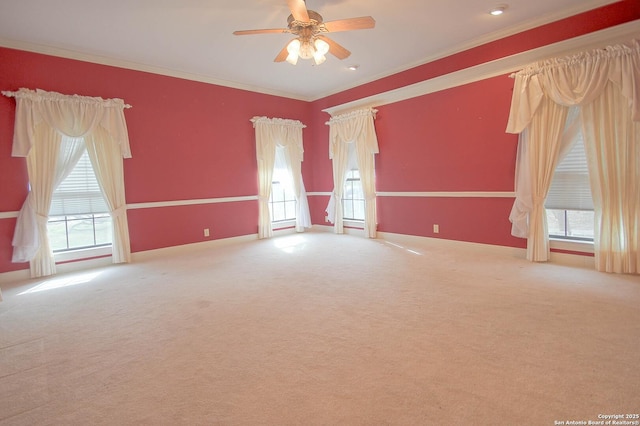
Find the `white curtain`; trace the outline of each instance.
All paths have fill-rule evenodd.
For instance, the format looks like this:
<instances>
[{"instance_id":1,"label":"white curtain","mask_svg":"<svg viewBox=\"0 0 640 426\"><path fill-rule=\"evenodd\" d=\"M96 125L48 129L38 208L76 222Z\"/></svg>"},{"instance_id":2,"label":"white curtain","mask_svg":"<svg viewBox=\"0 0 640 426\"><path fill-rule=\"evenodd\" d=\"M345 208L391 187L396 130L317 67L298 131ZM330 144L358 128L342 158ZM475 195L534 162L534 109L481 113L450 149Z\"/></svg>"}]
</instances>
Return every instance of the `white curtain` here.
<instances>
[{"instance_id":1,"label":"white curtain","mask_svg":"<svg viewBox=\"0 0 640 426\"><path fill-rule=\"evenodd\" d=\"M628 108L628 101L614 84L609 81L602 95L590 104L582 108L584 132L596 222L594 231L594 247L596 259L596 266L598 270L621 273L640 273L640 122L632 120ZM597 117L608 117L602 121ZM617 143L611 144L612 139Z\"/></svg>"},{"instance_id":2,"label":"white curtain","mask_svg":"<svg viewBox=\"0 0 640 426\"><path fill-rule=\"evenodd\" d=\"M296 232L303 232L305 228L311 228L311 222L309 208L301 171L301 164L303 160L303 143L302 130L305 126L300 121L277 118L255 117L251 119L255 129L256 145L256 152L258 167L258 192L259 209L258 238L262 239L271 237L273 233L268 205L271 192L277 147L283 148L285 160L296 199L297 210L296 215Z\"/></svg>"},{"instance_id":3,"label":"white curtain","mask_svg":"<svg viewBox=\"0 0 640 426\"><path fill-rule=\"evenodd\" d=\"M13 262L30 262L31 276L35 277L55 274L55 266L47 235L47 223L52 194L56 187L73 168L84 148L83 139L91 154L97 150L96 145L109 144L116 147L120 164L119 174L122 174L122 158L131 158L124 113L125 103L120 99L106 99L74 95L68 96L57 93L22 88L16 92L1 92L6 96L16 97L16 112L12 156L26 157L30 184L30 190L18 217L13 242ZM127 236L114 241L114 263L128 261L130 250L128 243L128 228L124 212L124 187L121 188L120 201L111 205L109 192L104 189L114 185L108 175L99 176L100 164L106 161L101 153L93 164L104 195L108 202L112 215L125 217L120 220L120 232Z\"/></svg>"},{"instance_id":4,"label":"white curtain","mask_svg":"<svg viewBox=\"0 0 640 426\"><path fill-rule=\"evenodd\" d=\"M377 137L374 124L375 115L377 111L373 109L364 109L333 117L327 123L330 127L329 153L333 168L334 188L326 210L328 219L334 226L334 232L340 234L344 232L342 199L349 157L349 144L355 144L355 152L365 199L365 234L370 238L375 238L377 226L375 180L375 156L379 151Z\"/></svg>"},{"instance_id":5,"label":"white curtain","mask_svg":"<svg viewBox=\"0 0 640 426\"><path fill-rule=\"evenodd\" d=\"M640 46L637 40L628 43L562 58L553 59L532 64L514 75L515 81L507 132L520 133L516 177L516 200L510 217L513 223L513 235L528 238L527 259L534 261L544 261L549 259L549 250L544 203L550 180L563 145L562 131L567 123L567 107L580 105L582 129L587 153L596 220L595 229L596 266L599 271L638 273L638 222L640 222L638 152L638 127L640 119Z\"/></svg>"}]
</instances>

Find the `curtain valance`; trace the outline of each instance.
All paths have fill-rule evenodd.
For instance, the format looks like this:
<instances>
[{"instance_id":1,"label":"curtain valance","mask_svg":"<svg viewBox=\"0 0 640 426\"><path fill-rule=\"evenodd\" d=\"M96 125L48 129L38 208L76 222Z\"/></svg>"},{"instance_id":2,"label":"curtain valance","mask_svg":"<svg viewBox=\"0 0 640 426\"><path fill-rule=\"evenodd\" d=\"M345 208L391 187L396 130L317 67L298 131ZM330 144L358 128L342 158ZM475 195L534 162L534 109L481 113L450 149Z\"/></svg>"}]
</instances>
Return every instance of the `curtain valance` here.
<instances>
[{"instance_id":1,"label":"curtain valance","mask_svg":"<svg viewBox=\"0 0 640 426\"><path fill-rule=\"evenodd\" d=\"M330 142L329 151L330 159L333 159L337 144L342 143L356 142L364 150L372 154L379 153L378 143L374 125L374 121L377 110L371 108L354 111L333 117L325 124L330 125Z\"/></svg>"},{"instance_id":2,"label":"curtain valance","mask_svg":"<svg viewBox=\"0 0 640 426\"><path fill-rule=\"evenodd\" d=\"M301 166L303 159L303 135L302 131L306 126L299 121L290 119L260 117L256 116L250 120L255 128L256 148L256 154L258 165L258 181L259 215L258 238L270 238L273 234L269 206L269 200L272 188L272 180L274 169L277 149L284 151L284 162L292 182L296 200L296 231L301 232L306 228L312 227L306 193L302 177Z\"/></svg>"},{"instance_id":3,"label":"curtain valance","mask_svg":"<svg viewBox=\"0 0 640 426\"><path fill-rule=\"evenodd\" d=\"M250 120L253 124L255 129L257 124L266 124L284 126L288 126L302 128L307 128L304 124L298 120L277 118L270 118L263 116L256 116Z\"/></svg>"},{"instance_id":4,"label":"curtain valance","mask_svg":"<svg viewBox=\"0 0 640 426\"><path fill-rule=\"evenodd\" d=\"M602 93L609 80L618 86L622 94L628 101L634 121L640 121L640 86L635 82L640 74L640 44L637 39L630 42L561 58L555 58L531 64L513 75L515 79L511 108L507 129L507 133L520 133L529 126L534 115L545 97L559 105L566 106L583 105L591 102Z\"/></svg>"},{"instance_id":5,"label":"curtain valance","mask_svg":"<svg viewBox=\"0 0 640 426\"><path fill-rule=\"evenodd\" d=\"M260 147L265 149L258 149L259 160L263 158L263 152L268 151L270 155L272 149L269 147L262 147L263 144L285 147L296 147L291 152L294 156L293 160L303 162L304 147L303 149L302 129L307 126L297 120L277 118L269 118L263 116L259 117L255 117L250 120L256 130L257 139Z\"/></svg>"},{"instance_id":6,"label":"curtain valance","mask_svg":"<svg viewBox=\"0 0 640 426\"><path fill-rule=\"evenodd\" d=\"M376 238L377 215L376 210L375 175L375 154L379 153L378 144L374 121L377 110L370 108L355 111L332 117L326 124L330 125L329 140L329 156L332 161L334 182L334 187L326 211L328 220L334 224L334 232L340 234L344 232L342 199L346 174L348 170L351 147L355 155L365 200L364 226L366 235L371 238Z\"/></svg>"},{"instance_id":7,"label":"curtain valance","mask_svg":"<svg viewBox=\"0 0 640 426\"><path fill-rule=\"evenodd\" d=\"M509 218L512 223L512 235L527 238L527 259L534 261L545 261L551 258L545 204L558 162L569 150L577 138L573 127L579 123L584 143L594 215L594 248L596 269L609 272L636 273L640 270L640 171L637 166L640 154L640 45L637 39L626 43L562 58L552 59L532 64L514 75L515 81L507 132L519 133L515 186L516 198Z\"/></svg>"},{"instance_id":8,"label":"curtain valance","mask_svg":"<svg viewBox=\"0 0 640 426\"><path fill-rule=\"evenodd\" d=\"M128 108L121 99L106 99L75 95L64 95L54 92L21 88L16 92L1 92L6 96L16 98L15 122L12 155L26 158L30 186L28 195L19 213L12 242L13 248L12 262L30 262L31 277L52 275L56 272L54 256L49 243L47 226L52 196L56 188L73 169L82 152L86 149L107 207L112 218L112 258L114 263L128 262L130 258L130 247L126 209L123 167L123 158L131 158L128 134L123 108Z\"/></svg>"},{"instance_id":9,"label":"curtain valance","mask_svg":"<svg viewBox=\"0 0 640 426\"><path fill-rule=\"evenodd\" d=\"M35 142L35 129L43 122L60 133L70 137L83 137L92 133L99 127L108 133L113 141L118 144L123 158L131 158L128 134L124 114L124 108L131 108L121 99L103 99L99 97L92 97L76 95L64 95L54 92L49 92L39 89L33 90L22 88L15 92L3 91L2 95L16 98L16 112L12 155L18 157L26 157Z\"/></svg>"}]
</instances>

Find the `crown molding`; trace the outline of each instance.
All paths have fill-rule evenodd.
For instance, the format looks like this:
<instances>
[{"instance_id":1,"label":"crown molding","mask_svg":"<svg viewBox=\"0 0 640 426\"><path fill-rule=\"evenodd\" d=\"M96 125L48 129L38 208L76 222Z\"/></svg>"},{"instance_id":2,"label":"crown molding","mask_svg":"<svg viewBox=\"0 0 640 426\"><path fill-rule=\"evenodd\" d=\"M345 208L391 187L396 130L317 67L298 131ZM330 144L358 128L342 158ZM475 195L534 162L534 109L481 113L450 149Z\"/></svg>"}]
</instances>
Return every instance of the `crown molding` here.
<instances>
[{"instance_id":1,"label":"crown molding","mask_svg":"<svg viewBox=\"0 0 640 426\"><path fill-rule=\"evenodd\" d=\"M304 101L310 101L309 98L300 96L287 92L275 91L231 81L218 79L209 76L161 67L115 58L108 57L97 54L77 52L73 50L0 38L0 47L8 48L86 62L131 70L144 72L187 80L199 82L242 90L269 95Z\"/></svg>"},{"instance_id":2,"label":"crown molding","mask_svg":"<svg viewBox=\"0 0 640 426\"><path fill-rule=\"evenodd\" d=\"M570 39L505 57L413 84L324 109L322 110L331 115L343 114L358 109L378 107L451 88L514 72L533 62L556 56L568 55L579 51L599 48L614 43L624 42L640 35L640 19Z\"/></svg>"}]
</instances>

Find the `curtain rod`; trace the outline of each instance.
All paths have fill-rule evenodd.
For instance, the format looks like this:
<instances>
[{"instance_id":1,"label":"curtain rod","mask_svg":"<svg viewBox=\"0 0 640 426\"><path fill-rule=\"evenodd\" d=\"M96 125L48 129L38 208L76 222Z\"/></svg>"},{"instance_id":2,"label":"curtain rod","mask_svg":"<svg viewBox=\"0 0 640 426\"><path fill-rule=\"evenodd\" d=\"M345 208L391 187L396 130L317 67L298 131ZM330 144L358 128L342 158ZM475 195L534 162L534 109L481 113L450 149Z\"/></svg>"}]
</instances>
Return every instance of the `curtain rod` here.
<instances>
[{"instance_id":1,"label":"curtain rod","mask_svg":"<svg viewBox=\"0 0 640 426\"><path fill-rule=\"evenodd\" d=\"M88 96L76 95L64 95L54 92L45 92L48 93L56 93L56 94L61 96L62 97L69 97L84 98L91 99L97 102L98 102L98 99L99 99L103 101L109 101L114 99L109 99L96 98ZM0 93L5 96L8 97L12 97L16 98L19 93L20 92L14 91L1 91ZM127 109L132 108L132 105L124 103L123 108ZM26 89L29 90L31 89ZM33 92L35 91L30 91ZM117 99L120 100L122 99Z\"/></svg>"}]
</instances>

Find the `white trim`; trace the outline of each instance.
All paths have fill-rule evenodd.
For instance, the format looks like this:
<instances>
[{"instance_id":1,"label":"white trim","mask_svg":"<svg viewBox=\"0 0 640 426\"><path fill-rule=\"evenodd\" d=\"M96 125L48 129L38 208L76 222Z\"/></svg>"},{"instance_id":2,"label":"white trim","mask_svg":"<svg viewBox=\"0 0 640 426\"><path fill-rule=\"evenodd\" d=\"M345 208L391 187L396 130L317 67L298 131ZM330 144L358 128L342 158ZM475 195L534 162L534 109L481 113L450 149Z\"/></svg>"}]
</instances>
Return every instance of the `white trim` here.
<instances>
[{"instance_id":1,"label":"white trim","mask_svg":"<svg viewBox=\"0 0 640 426\"><path fill-rule=\"evenodd\" d=\"M580 50L593 49L615 43L623 42L637 36L640 29L640 19L563 41L498 59L396 89L380 93L356 100L327 108L322 110L332 116L347 113L352 110L377 107L409 99L463 85L514 72L533 62L551 57L570 54Z\"/></svg>"},{"instance_id":2,"label":"white trim","mask_svg":"<svg viewBox=\"0 0 640 426\"><path fill-rule=\"evenodd\" d=\"M464 248L479 251L485 253L493 253L525 259L527 250L507 246L503 246L427 237L383 232L377 232L377 239L403 245L429 244L442 248ZM218 247L239 242L258 241L257 234L250 234L242 236L213 240L132 253L132 263L143 262L152 258L183 253L208 247ZM594 257L551 252L551 259L552 263L595 269ZM92 268L113 265L111 257L84 260L57 265L58 274ZM0 273L0 284L13 283L29 279L29 269ZM563 241L563 249L588 253L587 243L581 243L582 250L573 242ZM333 226L319 225L313 225L311 232L333 233ZM355 235L365 238L364 233L360 230L347 228L344 234ZM278 235L282 235L294 233L291 229L278 231ZM551 240L551 246L556 249L558 241ZM567 244L573 245L572 248L567 248Z\"/></svg>"},{"instance_id":3,"label":"white trim","mask_svg":"<svg viewBox=\"0 0 640 426\"><path fill-rule=\"evenodd\" d=\"M443 191L441 192L377 192L375 196L382 197L418 197L441 198L515 198L515 192L496 192L474 191L447 192Z\"/></svg>"},{"instance_id":4,"label":"white trim","mask_svg":"<svg viewBox=\"0 0 640 426\"><path fill-rule=\"evenodd\" d=\"M578 252L594 254L594 241L584 241L550 238L549 240L551 249L565 250Z\"/></svg>"},{"instance_id":5,"label":"white trim","mask_svg":"<svg viewBox=\"0 0 640 426\"><path fill-rule=\"evenodd\" d=\"M241 236L187 244L162 248L139 252L132 253L132 263L143 262L149 259L169 255L174 255L200 249L206 247L212 247L228 245L233 243L257 240L257 233ZM126 264L113 264L111 256L97 258L87 259L66 263L56 264L56 275L99 267L124 265ZM0 273L0 284L12 283L30 279L30 270L28 268L20 270ZM36 279L43 279L41 277Z\"/></svg>"},{"instance_id":6,"label":"white trim","mask_svg":"<svg viewBox=\"0 0 640 426\"><path fill-rule=\"evenodd\" d=\"M567 18L601 7L620 1L621 0L583 0L580 5L558 12L551 13L523 23L519 25L506 28L474 39L433 55L408 63L396 68L387 70L372 77L360 80L354 83L334 89L316 97L314 100L321 99L348 90L352 88L385 78L456 54L496 41Z\"/></svg>"},{"instance_id":7,"label":"white trim","mask_svg":"<svg viewBox=\"0 0 640 426\"><path fill-rule=\"evenodd\" d=\"M291 219L289 220L285 220L276 222L272 222L272 231L280 230L290 228L295 228L296 224L296 219Z\"/></svg>"},{"instance_id":8,"label":"white trim","mask_svg":"<svg viewBox=\"0 0 640 426\"><path fill-rule=\"evenodd\" d=\"M521 259L526 260L526 249L513 247L462 241L411 235L383 232L377 232L378 239L399 244L403 246L430 245L434 245L440 248L463 249L467 249L484 253L490 253L521 258Z\"/></svg>"},{"instance_id":9,"label":"white trim","mask_svg":"<svg viewBox=\"0 0 640 426\"><path fill-rule=\"evenodd\" d=\"M377 232L378 239L396 244L403 248L410 250L418 246L429 246L440 249L456 249L469 250L481 253L493 253L493 254L519 258L526 262L526 249L504 246L443 239L383 232ZM564 253L551 252L550 263L567 266L595 269L595 263L594 258L590 256ZM576 245L571 250L579 252L589 253L588 248L579 249ZM552 247L554 246L554 242L552 242Z\"/></svg>"},{"instance_id":10,"label":"white trim","mask_svg":"<svg viewBox=\"0 0 640 426\"><path fill-rule=\"evenodd\" d=\"M112 257L112 247L110 244L109 246L93 247L81 249L73 250L68 250L60 252L54 253L54 257L56 264L82 260L87 260L92 258L103 257Z\"/></svg>"},{"instance_id":11,"label":"white trim","mask_svg":"<svg viewBox=\"0 0 640 426\"><path fill-rule=\"evenodd\" d=\"M127 204L127 209L139 209L150 208L169 207L190 205L209 204L234 202L253 201L259 200L257 195L255 196L223 197L223 198L195 199L183 200L165 201L155 202L137 203Z\"/></svg>"},{"instance_id":12,"label":"white trim","mask_svg":"<svg viewBox=\"0 0 640 426\"><path fill-rule=\"evenodd\" d=\"M174 255L182 253L186 253L204 248L224 246L241 242L254 241L258 241L258 233L254 234L249 234L240 236L193 243L150 250L132 253L132 263L143 262L149 259L170 255Z\"/></svg>"},{"instance_id":13,"label":"white trim","mask_svg":"<svg viewBox=\"0 0 640 426\"><path fill-rule=\"evenodd\" d=\"M140 71L221 86L309 102L315 101L350 89L354 87L375 81L457 53L547 24L620 1L621 0L583 0L580 5L531 20L519 25L500 30L458 45L448 50L420 60L405 64L399 67L343 87L331 89L324 93L308 96L303 96L284 91L267 89L260 87L188 72L116 58L109 57L93 53L84 53L68 49L8 39L0 38L0 46L20 50L121 68Z\"/></svg>"},{"instance_id":14,"label":"white trim","mask_svg":"<svg viewBox=\"0 0 640 426\"><path fill-rule=\"evenodd\" d=\"M423 192L385 191L376 192L376 196L383 197L419 197L442 198L515 198L515 192L507 191L508 192L500 191L439 191ZM332 192L309 192L307 196L331 196Z\"/></svg>"},{"instance_id":15,"label":"white trim","mask_svg":"<svg viewBox=\"0 0 640 426\"><path fill-rule=\"evenodd\" d=\"M150 73L221 86L292 99L304 101L312 101L307 97L298 95L287 92L276 90L272 90L250 85L227 80L217 79L206 75L198 74L152 65L116 58L106 57L98 54L77 52L73 50L33 43L24 42L10 39L0 38L0 46L8 48L54 56L81 61Z\"/></svg>"},{"instance_id":16,"label":"white trim","mask_svg":"<svg viewBox=\"0 0 640 426\"><path fill-rule=\"evenodd\" d=\"M258 200L258 196L240 196L238 197L226 197L218 198L200 199L180 200L155 202L137 203L127 204L127 210L151 208L169 207L191 205L223 203L235 202L254 201ZM0 212L0 219L18 218L18 211L11 211L9 212Z\"/></svg>"}]
</instances>

